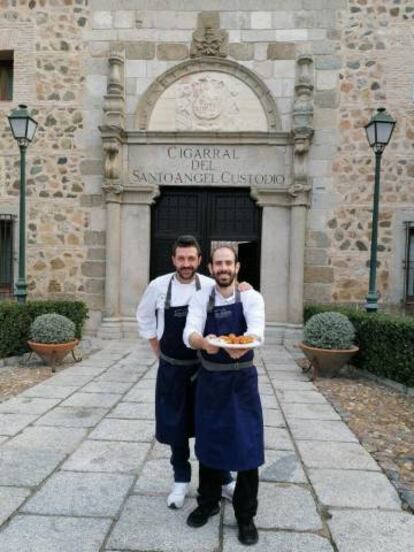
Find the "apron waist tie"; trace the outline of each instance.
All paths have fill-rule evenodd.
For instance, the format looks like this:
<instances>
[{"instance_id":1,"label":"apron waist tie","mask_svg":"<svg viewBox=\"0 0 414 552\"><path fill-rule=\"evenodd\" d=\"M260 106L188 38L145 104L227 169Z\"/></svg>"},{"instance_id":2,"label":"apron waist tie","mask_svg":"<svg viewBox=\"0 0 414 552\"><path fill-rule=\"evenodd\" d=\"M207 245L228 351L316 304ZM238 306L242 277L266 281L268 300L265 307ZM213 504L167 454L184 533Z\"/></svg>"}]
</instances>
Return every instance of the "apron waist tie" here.
<instances>
[{"instance_id":1,"label":"apron waist tie","mask_svg":"<svg viewBox=\"0 0 414 552\"><path fill-rule=\"evenodd\" d=\"M221 363L211 362L207 360L198 352L198 357L202 366L208 371L214 371L218 372L221 371L233 371L241 369L246 368L252 367L253 365L252 361L243 361L239 362L237 361L233 363Z\"/></svg>"},{"instance_id":2,"label":"apron waist tie","mask_svg":"<svg viewBox=\"0 0 414 552\"><path fill-rule=\"evenodd\" d=\"M166 355L160 351L160 358L172 365L177 366L191 366L199 364L199 362L197 358L185 360L175 359Z\"/></svg>"}]
</instances>

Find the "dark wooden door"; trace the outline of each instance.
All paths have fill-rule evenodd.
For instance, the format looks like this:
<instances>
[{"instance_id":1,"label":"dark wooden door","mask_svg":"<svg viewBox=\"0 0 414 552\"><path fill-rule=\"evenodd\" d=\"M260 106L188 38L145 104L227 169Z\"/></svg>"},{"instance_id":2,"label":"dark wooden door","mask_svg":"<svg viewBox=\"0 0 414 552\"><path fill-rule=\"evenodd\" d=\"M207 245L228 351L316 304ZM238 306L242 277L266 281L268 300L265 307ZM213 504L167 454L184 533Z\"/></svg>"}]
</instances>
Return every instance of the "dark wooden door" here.
<instances>
[{"instance_id":1,"label":"dark wooden door","mask_svg":"<svg viewBox=\"0 0 414 552\"><path fill-rule=\"evenodd\" d=\"M171 246L179 234L193 234L199 241L202 249L203 257L201 272L208 274L207 264L212 242L234 242L238 244L239 254L243 257L239 280L247 280L258 290L260 283L260 257L261 211L250 197L250 190L245 188L219 189L212 188L162 187L160 197L152 208L151 227L151 262L150 271L151 279L174 269L171 263Z\"/></svg>"}]
</instances>

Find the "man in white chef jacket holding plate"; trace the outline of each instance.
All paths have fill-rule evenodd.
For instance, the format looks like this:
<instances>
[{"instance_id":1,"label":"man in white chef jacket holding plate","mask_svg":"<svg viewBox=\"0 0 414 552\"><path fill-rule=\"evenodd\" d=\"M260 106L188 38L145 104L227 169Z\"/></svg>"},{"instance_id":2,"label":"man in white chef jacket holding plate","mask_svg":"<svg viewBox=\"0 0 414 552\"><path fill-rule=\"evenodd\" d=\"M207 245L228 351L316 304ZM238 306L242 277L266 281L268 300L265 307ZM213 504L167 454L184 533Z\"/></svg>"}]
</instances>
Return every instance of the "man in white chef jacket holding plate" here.
<instances>
[{"instance_id":1,"label":"man in white chef jacket holding plate","mask_svg":"<svg viewBox=\"0 0 414 552\"><path fill-rule=\"evenodd\" d=\"M209 517L218 513L221 493L221 474L225 471L238 471L236 486L233 497L233 504L238 525L238 539L245 545L255 544L259 538L253 519L257 511L258 479L258 467L264 463L263 417L258 388L257 372L253 362L253 346L263 342L265 321L264 302L261 294L252 289L241 294L236 285L237 275L240 267L236 253L231 247L221 246L213 251L209 268L216 285L196 292L190 303L184 334L184 341L190 348L198 350L201 366L198 375L195 408L196 455L200 463L198 507L188 516L187 523L193 527L200 527L207 523ZM235 348L217 347L217 337L230 334L249 335L254 339L253 344Z\"/></svg>"}]
</instances>

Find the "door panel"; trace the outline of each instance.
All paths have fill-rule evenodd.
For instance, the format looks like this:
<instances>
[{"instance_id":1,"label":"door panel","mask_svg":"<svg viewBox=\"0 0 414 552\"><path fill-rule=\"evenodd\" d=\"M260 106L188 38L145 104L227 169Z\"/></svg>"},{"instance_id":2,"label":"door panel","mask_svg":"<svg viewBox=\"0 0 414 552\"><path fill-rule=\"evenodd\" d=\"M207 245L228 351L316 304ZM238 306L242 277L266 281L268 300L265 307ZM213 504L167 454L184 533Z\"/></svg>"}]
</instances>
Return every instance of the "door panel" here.
<instances>
[{"instance_id":1,"label":"door panel","mask_svg":"<svg viewBox=\"0 0 414 552\"><path fill-rule=\"evenodd\" d=\"M151 279L174 269L171 260L171 248L176 238L181 234L192 234L197 238L202 249L203 261L200 272L208 274L207 264L212 241L233 242L239 247L239 253L242 257L242 267L240 277L250 282L259 290L260 271L261 209L257 207L251 198L249 189L228 189L173 187L161 187L161 196L152 208L151 227L151 264L150 271Z\"/></svg>"}]
</instances>

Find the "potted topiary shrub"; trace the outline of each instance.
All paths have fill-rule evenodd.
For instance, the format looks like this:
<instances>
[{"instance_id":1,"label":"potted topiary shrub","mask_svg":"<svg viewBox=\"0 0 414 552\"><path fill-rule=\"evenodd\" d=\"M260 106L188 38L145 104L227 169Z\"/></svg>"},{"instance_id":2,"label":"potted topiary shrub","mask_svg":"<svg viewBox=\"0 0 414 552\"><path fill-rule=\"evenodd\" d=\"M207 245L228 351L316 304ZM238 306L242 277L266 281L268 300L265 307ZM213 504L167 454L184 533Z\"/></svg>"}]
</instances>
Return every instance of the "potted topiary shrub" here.
<instances>
[{"instance_id":1,"label":"potted topiary shrub","mask_svg":"<svg viewBox=\"0 0 414 552\"><path fill-rule=\"evenodd\" d=\"M30 338L28 344L32 351L36 352L48 365L52 367L53 373L57 364L61 363L66 355L73 350L78 345L79 341L75 336L76 328L74 323L67 317L54 313L39 315L31 324L29 334Z\"/></svg>"},{"instance_id":2,"label":"potted topiary shrub","mask_svg":"<svg viewBox=\"0 0 414 552\"><path fill-rule=\"evenodd\" d=\"M316 379L317 375L332 376L337 374L338 370L344 366L359 349L354 343L355 337L355 330L352 324L346 316L340 313L330 311L317 314L311 317L306 323L304 329L304 339L299 345L302 350L311 364L312 372L312 379Z\"/></svg>"}]
</instances>

